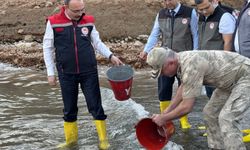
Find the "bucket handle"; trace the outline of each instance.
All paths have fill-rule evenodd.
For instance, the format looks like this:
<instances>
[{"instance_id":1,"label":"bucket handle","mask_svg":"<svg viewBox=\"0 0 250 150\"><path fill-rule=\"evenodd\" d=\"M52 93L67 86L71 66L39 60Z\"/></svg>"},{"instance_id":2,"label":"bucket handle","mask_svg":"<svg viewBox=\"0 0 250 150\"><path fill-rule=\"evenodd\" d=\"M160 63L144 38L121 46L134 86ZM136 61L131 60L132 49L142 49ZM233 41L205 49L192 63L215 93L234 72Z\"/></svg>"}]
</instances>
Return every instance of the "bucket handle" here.
<instances>
[{"instance_id":1,"label":"bucket handle","mask_svg":"<svg viewBox=\"0 0 250 150\"><path fill-rule=\"evenodd\" d=\"M165 137L166 137L165 132L166 134L166 129L162 127L158 126L157 127L157 132L158 132L160 136Z\"/></svg>"}]
</instances>

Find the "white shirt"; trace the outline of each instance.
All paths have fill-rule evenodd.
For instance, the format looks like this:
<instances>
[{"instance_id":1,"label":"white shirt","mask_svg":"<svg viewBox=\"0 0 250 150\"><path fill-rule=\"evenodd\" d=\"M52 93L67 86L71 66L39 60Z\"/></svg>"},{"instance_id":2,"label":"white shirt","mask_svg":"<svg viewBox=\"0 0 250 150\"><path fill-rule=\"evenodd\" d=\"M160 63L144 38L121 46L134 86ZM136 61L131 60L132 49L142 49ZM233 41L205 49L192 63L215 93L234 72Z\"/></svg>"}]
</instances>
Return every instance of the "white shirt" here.
<instances>
[{"instance_id":1,"label":"white shirt","mask_svg":"<svg viewBox=\"0 0 250 150\"><path fill-rule=\"evenodd\" d=\"M52 76L55 75L55 70L54 53L55 49L54 42L54 35L52 27L50 21L48 21L47 24L45 34L43 40L43 49L44 59L47 70L47 74L48 76ZM93 29L90 36L91 36L91 42L94 48L99 53L107 58L112 54L112 53L108 47L102 42L99 36L99 32L96 29L94 25L93 28Z\"/></svg>"},{"instance_id":2,"label":"white shirt","mask_svg":"<svg viewBox=\"0 0 250 150\"><path fill-rule=\"evenodd\" d=\"M220 20L219 25L219 33L224 34L232 34L234 33L236 20L235 19L230 13L227 12L223 14Z\"/></svg>"}]
</instances>

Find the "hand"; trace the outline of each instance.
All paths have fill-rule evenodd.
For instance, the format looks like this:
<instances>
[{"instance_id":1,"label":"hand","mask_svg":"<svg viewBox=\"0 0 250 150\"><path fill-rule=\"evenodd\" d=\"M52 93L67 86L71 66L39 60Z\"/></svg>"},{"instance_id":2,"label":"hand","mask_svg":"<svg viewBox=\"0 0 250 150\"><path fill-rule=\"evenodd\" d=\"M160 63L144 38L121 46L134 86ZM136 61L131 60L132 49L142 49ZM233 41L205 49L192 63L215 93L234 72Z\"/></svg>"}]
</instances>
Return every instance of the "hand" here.
<instances>
[{"instance_id":1,"label":"hand","mask_svg":"<svg viewBox=\"0 0 250 150\"><path fill-rule=\"evenodd\" d=\"M166 123L165 119L164 119L162 114L153 114L152 118L153 122L154 122L159 126L164 126Z\"/></svg>"},{"instance_id":2,"label":"hand","mask_svg":"<svg viewBox=\"0 0 250 150\"><path fill-rule=\"evenodd\" d=\"M48 77L48 81L49 85L54 86L56 86L56 77L54 76L48 76L47 79Z\"/></svg>"},{"instance_id":3,"label":"hand","mask_svg":"<svg viewBox=\"0 0 250 150\"><path fill-rule=\"evenodd\" d=\"M123 63L119 58L113 55L112 55L110 60L111 60L112 63L117 66L124 64Z\"/></svg>"},{"instance_id":4,"label":"hand","mask_svg":"<svg viewBox=\"0 0 250 150\"><path fill-rule=\"evenodd\" d=\"M147 56L147 53L143 51L141 53L140 51L139 58L141 58L142 60L146 60Z\"/></svg>"}]
</instances>

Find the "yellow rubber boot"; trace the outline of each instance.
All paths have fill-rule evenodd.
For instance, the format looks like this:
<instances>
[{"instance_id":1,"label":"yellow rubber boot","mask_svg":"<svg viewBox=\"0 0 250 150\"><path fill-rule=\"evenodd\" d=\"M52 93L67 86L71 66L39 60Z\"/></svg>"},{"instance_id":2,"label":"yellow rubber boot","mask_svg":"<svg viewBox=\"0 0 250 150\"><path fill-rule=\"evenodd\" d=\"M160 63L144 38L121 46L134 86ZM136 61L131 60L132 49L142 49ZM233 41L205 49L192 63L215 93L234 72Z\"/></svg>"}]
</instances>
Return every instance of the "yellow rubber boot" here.
<instances>
[{"instance_id":1,"label":"yellow rubber boot","mask_svg":"<svg viewBox=\"0 0 250 150\"><path fill-rule=\"evenodd\" d=\"M64 130L65 138L66 142L62 144L58 145L58 148L63 148L71 146L75 144L77 144L78 138L78 128L76 120L75 122L64 122Z\"/></svg>"},{"instance_id":2,"label":"yellow rubber boot","mask_svg":"<svg viewBox=\"0 0 250 150\"><path fill-rule=\"evenodd\" d=\"M106 132L106 125L105 120L96 120L94 121L95 123L99 139L99 148L103 150L105 150L109 148L110 146L110 144L109 144Z\"/></svg>"},{"instance_id":3,"label":"yellow rubber boot","mask_svg":"<svg viewBox=\"0 0 250 150\"><path fill-rule=\"evenodd\" d=\"M183 129L187 129L191 128L191 125L189 124L187 115L184 116L180 118L181 128Z\"/></svg>"},{"instance_id":4,"label":"yellow rubber boot","mask_svg":"<svg viewBox=\"0 0 250 150\"><path fill-rule=\"evenodd\" d=\"M240 131L242 131L242 132L246 134L250 134L250 129L245 129Z\"/></svg>"},{"instance_id":5,"label":"yellow rubber boot","mask_svg":"<svg viewBox=\"0 0 250 150\"><path fill-rule=\"evenodd\" d=\"M160 101L160 110L161 114L170 104L170 101Z\"/></svg>"},{"instance_id":6,"label":"yellow rubber boot","mask_svg":"<svg viewBox=\"0 0 250 150\"><path fill-rule=\"evenodd\" d=\"M243 136L243 142L250 142L250 134L249 134L245 136Z\"/></svg>"},{"instance_id":7,"label":"yellow rubber boot","mask_svg":"<svg viewBox=\"0 0 250 150\"><path fill-rule=\"evenodd\" d=\"M183 129L187 129L191 128L191 126L188 121L187 115L184 116L180 118L181 128ZM162 112L170 105L170 101L160 101L160 111Z\"/></svg>"}]
</instances>

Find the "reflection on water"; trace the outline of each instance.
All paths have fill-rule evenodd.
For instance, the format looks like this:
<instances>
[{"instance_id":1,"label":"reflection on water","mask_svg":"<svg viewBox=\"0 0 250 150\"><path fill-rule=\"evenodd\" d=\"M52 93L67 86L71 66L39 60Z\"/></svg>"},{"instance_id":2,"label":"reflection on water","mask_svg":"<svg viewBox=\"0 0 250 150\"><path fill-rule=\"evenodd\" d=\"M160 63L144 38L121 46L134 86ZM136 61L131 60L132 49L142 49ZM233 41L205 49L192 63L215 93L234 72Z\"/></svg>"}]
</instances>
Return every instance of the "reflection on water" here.
<instances>
[{"instance_id":1,"label":"reflection on water","mask_svg":"<svg viewBox=\"0 0 250 150\"><path fill-rule=\"evenodd\" d=\"M37 72L32 70L26 69L13 68L5 64L0 64L0 132L0 149L21 149L25 150L30 149L55 149L56 145L64 142L63 124L62 115L62 101L59 86L51 88L47 83L45 72ZM103 101L103 105L105 112L108 116L107 121L107 128L111 145L111 149L142 149L137 140L136 139L134 127L138 120L149 115L149 112L140 104L131 99L123 102L115 100L111 90L104 87L109 87L105 74L106 68L100 68L100 83L104 88L101 89ZM79 115L78 119L79 127L79 145L73 149L98 149L98 139L93 122L92 117L88 112L82 93L79 96ZM146 105L147 103L153 106L156 104L153 100L149 102L143 102L143 99L152 99L152 92L156 90L153 79L149 85L146 80L141 79L143 74L138 74L134 83L134 95L133 99L142 100L141 102ZM178 145L170 142L170 146L180 150ZM148 87L148 92L144 91L144 86ZM136 82L142 82L140 84Z\"/></svg>"},{"instance_id":2,"label":"reflection on water","mask_svg":"<svg viewBox=\"0 0 250 150\"><path fill-rule=\"evenodd\" d=\"M45 72L38 72L33 70L14 68L8 65L0 63L0 149L17 150L33 150L40 149L44 150L55 149L56 145L64 142L62 111L62 101L59 86L51 87L47 84L47 80ZM105 73L108 68L104 67L99 68L100 79L101 91L105 112L108 116L107 123L108 136L111 144L111 150L138 150L143 149L136 139L135 130L134 126L142 117L150 116L154 113L159 113L159 103L157 99L157 89L156 81L149 78L148 71L136 71L134 78L132 92L132 99L123 102L115 100L106 77ZM197 126L203 123L201 111L207 100L207 97L200 97L196 102L193 112L189 114L189 119L192 125L192 129L188 131L184 131L180 130L178 120L174 121L176 129L176 133L171 138L171 140L164 149L178 150L183 148L187 150L208 150L206 137L200 136L206 131L197 130ZM98 139L93 122L92 117L88 112L82 93L79 96L79 113L78 117L79 135L79 144L72 149L81 150L98 150Z\"/></svg>"}]
</instances>

